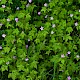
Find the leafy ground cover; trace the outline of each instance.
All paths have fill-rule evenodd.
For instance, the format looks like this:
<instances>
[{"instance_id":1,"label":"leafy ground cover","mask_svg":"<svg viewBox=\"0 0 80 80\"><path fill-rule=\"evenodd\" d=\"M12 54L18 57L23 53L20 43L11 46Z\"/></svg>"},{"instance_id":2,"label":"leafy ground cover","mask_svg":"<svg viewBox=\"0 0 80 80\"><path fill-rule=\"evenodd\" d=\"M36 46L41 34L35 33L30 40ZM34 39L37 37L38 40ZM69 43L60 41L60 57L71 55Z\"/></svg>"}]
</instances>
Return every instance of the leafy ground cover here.
<instances>
[{"instance_id":1,"label":"leafy ground cover","mask_svg":"<svg viewBox=\"0 0 80 80\"><path fill-rule=\"evenodd\" d=\"M80 80L80 22L79 24L80 18L80 0L27 0L0 0L0 80Z\"/></svg>"}]
</instances>

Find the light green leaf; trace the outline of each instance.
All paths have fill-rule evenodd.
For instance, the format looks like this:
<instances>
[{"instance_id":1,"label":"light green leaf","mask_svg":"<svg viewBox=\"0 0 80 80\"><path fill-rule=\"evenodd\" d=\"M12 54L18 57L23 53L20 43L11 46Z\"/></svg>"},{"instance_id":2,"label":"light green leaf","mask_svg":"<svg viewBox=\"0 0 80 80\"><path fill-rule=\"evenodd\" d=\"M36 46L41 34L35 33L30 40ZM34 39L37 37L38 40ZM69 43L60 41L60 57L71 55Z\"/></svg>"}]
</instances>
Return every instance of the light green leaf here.
<instances>
[{"instance_id":1,"label":"light green leaf","mask_svg":"<svg viewBox=\"0 0 80 80\"><path fill-rule=\"evenodd\" d=\"M24 74L20 76L20 80L27 80Z\"/></svg>"},{"instance_id":2,"label":"light green leaf","mask_svg":"<svg viewBox=\"0 0 80 80\"><path fill-rule=\"evenodd\" d=\"M1 0L1 4L5 4L7 1L8 0Z\"/></svg>"},{"instance_id":3,"label":"light green leaf","mask_svg":"<svg viewBox=\"0 0 80 80\"><path fill-rule=\"evenodd\" d=\"M21 38L18 38L17 43L21 43L23 42L19 39Z\"/></svg>"},{"instance_id":4,"label":"light green leaf","mask_svg":"<svg viewBox=\"0 0 80 80\"><path fill-rule=\"evenodd\" d=\"M14 80L16 79L19 74L20 73L16 70L12 70L12 73L9 73L8 78L12 78Z\"/></svg>"},{"instance_id":5,"label":"light green leaf","mask_svg":"<svg viewBox=\"0 0 80 80\"><path fill-rule=\"evenodd\" d=\"M64 36L63 39L63 40L68 41L68 40L72 40L72 37L68 34Z\"/></svg>"},{"instance_id":6,"label":"light green leaf","mask_svg":"<svg viewBox=\"0 0 80 80\"><path fill-rule=\"evenodd\" d=\"M46 26L49 30L49 26L51 26L51 23L50 22L46 22L45 24L45 28Z\"/></svg>"},{"instance_id":7,"label":"light green leaf","mask_svg":"<svg viewBox=\"0 0 80 80\"><path fill-rule=\"evenodd\" d=\"M8 66L4 65L2 65L1 68L2 72L6 70L8 71Z\"/></svg>"},{"instance_id":8,"label":"light green leaf","mask_svg":"<svg viewBox=\"0 0 80 80\"><path fill-rule=\"evenodd\" d=\"M5 53L9 53L10 49L9 47L5 47L3 48Z\"/></svg>"},{"instance_id":9,"label":"light green leaf","mask_svg":"<svg viewBox=\"0 0 80 80\"><path fill-rule=\"evenodd\" d=\"M0 65L1 65L5 62L4 58L0 58Z\"/></svg>"},{"instance_id":10,"label":"light green leaf","mask_svg":"<svg viewBox=\"0 0 80 80\"><path fill-rule=\"evenodd\" d=\"M19 71L24 70L24 66L21 64L17 64L17 67Z\"/></svg>"},{"instance_id":11,"label":"light green leaf","mask_svg":"<svg viewBox=\"0 0 80 80\"><path fill-rule=\"evenodd\" d=\"M65 60L63 59L61 59L61 63L64 64Z\"/></svg>"},{"instance_id":12,"label":"light green leaf","mask_svg":"<svg viewBox=\"0 0 80 80\"><path fill-rule=\"evenodd\" d=\"M25 33L23 32L21 32L20 37L21 38L23 39L25 37Z\"/></svg>"},{"instance_id":13,"label":"light green leaf","mask_svg":"<svg viewBox=\"0 0 80 80\"><path fill-rule=\"evenodd\" d=\"M24 18L25 14L23 13L17 13L18 18Z\"/></svg>"},{"instance_id":14,"label":"light green leaf","mask_svg":"<svg viewBox=\"0 0 80 80\"><path fill-rule=\"evenodd\" d=\"M19 32L18 28L17 28L13 30L13 34L14 34L18 35L19 33Z\"/></svg>"},{"instance_id":15,"label":"light green leaf","mask_svg":"<svg viewBox=\"0 0 80 80\"><path fill-rule=\"evenodd\" d=\"M4 12L4 9L2 8L0 8L0 11Z\"/></svg>"},{"instance_id":16,"label":"light green leaf","mask_svg":"<svg viewBox=\"0 0 80 80\"><path fill-rule=\"evenodd\" d=\"M69 75L68 69L67 71L66 69L65 74Z\"/></svg>"},{"instance_id":17,"label":"light green leaf","mask_svg":"<svg viewBox=\"0 0 80 80\"><path fill-rule=\"evenodd\" d=\"M76 29L79 30L80 30L80 26L77 26Z\"/></svg>"},{"instance_id":18,"label":"light green leaf","mask_svg":"<svg viewBox=\"0 0 80 80\"><path fill-rule=\"evenodd\" d=\"M11 20L14 20L14 15L10 15L7 17Z\"/></svg>"},{"instance_id":19,"label":"light green leaf","mask_svg":"<svg viewBox=\"0 0 80 80\"><path fill-rule=\"evenodd\" d=\"M46 7L42 7L41 12L45 12L44 13L47 11Z\"/></svg>"},{"instance_id":20,"label":"light green leaf","mask_svg":"<svg viewBox=\"0 0 80 80\"><path fill-rule=\"evenodd\" d=\"M27 14L26 17L26 21L29 21L31 17L30 14Z\"/></svg>"},{"instance_id":21,"label":"light green leaf","mask_svg":"<svg viewBox=\"0 0 80 80\"><path fill-rule=\"evenodd\" d=\"M37 70L37 64L38 62L37 61L33 61L31 64L31 68L36 68Z\"/></svg>"},{"instance_id":22,"label":"light green leaf","mask_svg":"<svg viewBox=\"0 0 80 80\"><path fill-rule=\"evenodd\" d=\"M12 0L8 0L9 5L10 4L14 4L12 2Z\"/></svg>"},{"instance_id":23,"label":"light green leaf","mask_svg":"<svg viewBox=\"0 0 80 80\"><path fill-rule=\"evenodd\" d=\"M40 39L37 39L35 40L36 44L40 43Z\"/></svg>"},{"instance_id":24,"label":"light green leaf","mask_svg":"<svg viewBox=\"0 0 80 80\"><path fill-rule=\"evenodd\" d=\"M72 27L67 27L66 31L70 33L71 32L73 31Z\"/></svg>"}]
</instances>

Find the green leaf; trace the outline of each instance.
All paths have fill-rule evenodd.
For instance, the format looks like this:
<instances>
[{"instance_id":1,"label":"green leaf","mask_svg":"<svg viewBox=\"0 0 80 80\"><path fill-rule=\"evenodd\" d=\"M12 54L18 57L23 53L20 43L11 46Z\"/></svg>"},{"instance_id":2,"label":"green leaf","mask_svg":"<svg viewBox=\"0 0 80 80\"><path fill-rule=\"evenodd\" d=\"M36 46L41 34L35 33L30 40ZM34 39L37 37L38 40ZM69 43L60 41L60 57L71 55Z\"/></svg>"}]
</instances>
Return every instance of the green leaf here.
<instances>
[{"instance_id":1,"label":"green leaf","mask_svg":"<svg viewBox=\"0 0 80 80\"><path fill-rule=\"evenodd\" d=\"M7 22L6 27L8 28L13 26L11 24Z\"/></svg>"},{"instance_id":2,"label":"green leaf","mask_svg":"<svg viewBox=\"0 0 80 80\"><path fill-rule=\"evenodd\" d=\"M56 3L52 2L49 4L50 8L52 8L56 5L54 4Z\"/></svg>"},{"instance_id":3,"label":"green leaf","mask_svg":"<svg viewBox=\"0 0 80 80\"><path fill-rule=\"evenodd\" d=\"M41 12L45 12L44 13L47 11L46 7L42 7Z\"/></svg>"},{"instance_id":4,"label":"green leaf","mask_svg":"<svg viewBox=\"0 0 80 80\"><path fill-rule=\"evenodd\" d=\"M30 75L33 79L36 74L37 76L37 71L33 70L30 72Z\"/></svg>"},{"instance_id":5,"label":"green leaf","mask_svg":"<svg viewBox=\"0 0 80 80\"><path fill-rule=\"evenodd\" d=\"M10 49L9 47L5 47L3 48L5 53L9 53Z\"/></svg>"},{"instance_id":6,"label":"green leaf","mask_svg":"<svg viewBox=\"0 0 80 80\"><path fill-rule=\"evenodd\" d=\"M80 30L80 26L77 26L76 29L79 30Z\"/></svg>"},{"instance_id":7,"label":"green leaf","mask_svg":"<svg viewBox=\"0 0 80 80\"><path fill-rule=\"evenodd\" d=\"M21 28L25 27L24 26L22 22L18 21L16 24L16 26L20 27Z\"/></svg>"},{"instance_id":8,"label":"green leaf","mask_svg":"<svg viewBox=\"0 0 80 80\"><path fill-rule=\"evenodd\" d=\"M24 18L25 14L23 13L17 13L18 18Z\"/></svg>"},{"instance_id":9,"label":"green leaf","mask_svg":"<svg viewBox=\"0 0 80 80\"><path fill-rule=\"evenodd\" d=\"M29 23L26 23L26 26L24 26L25 30L28 30L29 28Z\"/></svg>"},{"instance_id":10,"label":"green leaf","mask_svg":"<svg viewBox=\"0 0 80 80\"><path fill-rule=\"evenodd\" d=\"M53 56L50 60L51 62L58 63L59 62L59 58L58 55Z\"/></svg>"},{"instance_id":11,"label":"green leaf","mask_svg":"<svg viewBox=\"0 0 80 80\"><path fill-rule=\"evenodd\" d=\"M1 65L5 62L4 58L0 58L0 65Z\"/></svg>"},{"instance_id":12,"label":"green leaf","mask_svg":"<svg viewBox=\"0 0 80 80\"><path fill-rule=\"evenodd\" d=\"M46 54L49 55L51 51L46 51L45 55Z\"/></svg>"},{"instance_id":13,"label":"green leaf","mask_svg":"<svg viewBox=\"0 0 80 80\"><path fill-rule=\"evenodd\" d=\"M19 32L18 28L17 28L13 30L13 34L14 34L18 35L19 33Z\"/></svg>"},{"instance_id":14,"label":"green leaf","mask_svg":"<svg viewBox=\"0 0 80 80\"><path fill-rule=\"evenodd\" d=\"M67 71L66 69L65 74L69 75L68 69Z\"/></svg>"},{"instance_id":15,"label":"green leaf","mask_svg":"<svg viewBox=\"0 0 80 80\"><path fill-rule=\"evenodd\" d=\"M65 40L67 43L68 40L72 40L72 37L68 34L66 35L64 35L63 40Z\"/></svg>"},{"instance_id":16,"label":"green leaf","mask_svg":"<svg viewBox=\"0 0 80 80\"><path fill-rule=\"evenodd\" d=\"M78 44L80 44L80 38L77 43Z\"/></svg>"},{"instance_id":17,"label":"green leaf","mask_svg":"<svg viewBox=\"0 0 80 80\"><path fill-rule=\"evenodd\" d=\"M77 46L75 45L74 44L73 49L77 50Z\"/></svg>"},{"instance_id":18,"label":"green leaf","mask_svg":"<svg viewBox=\"0 0 80 80\"><path fill-rule=\"evenodd\" d=\"M27 80L24 74L20 76L20 80Z\"/></svg>"},{"instance_id":19,"label":"green leaf","mask_svg":"<svg viewBox=\"0 0 80 80\"><path fill-rule=\"evenodd\" d=\"M53 46L52 46L55 51L57 50L61 50L61 44L59 43L54 43Z\"/></svg>"},{"instance_id":20,"label":"green leaf","mask_svg":"<svg viewBox=\"0 0 80 80\"><path fill-rule=\"evenodd\" d=\"M4 9L2 8L0 8L0 11L4 12Z\"/></svg>"},{"instance_id":21,"label":"green leaf","mask_svg":"<svg viewBox=\"0 0 80 80\"><path fill-rule=\"evenodd\" d=\"M35 40L36 44L40 43L40 39L37 39Z\"/></svg>"},{"instance_id":22,"label":"green leaf","mask_svg":"<svg viewBox=\"0 0 80 80\"><path fill-rule=\"evenodd\" d=\"M29 21L31 18L30 14L27 14L26 17L26 21Z\"/></svg>"},{"instance_id":23,"label":"green leaf","mask_svg":"<svg viewBox=\"0 0 80 80\"><path fill-rule=\"evenodd\" d=\"M19 37L17 40L17 43L22 43L21 39Z\"/></svg>"},{"instance_id":24,"label":"green leaf","mask_svg":"<svg viewBox=\"0 0 80 80\"><path fill-rule=\"evenodd\" d=\"M55 0L51 1L49 5L50 7L51 8L52 8L56 5L59 0Z\"/></svg>"},{"instance_id":25,"label":"green leaf","mask_svg":"<svg viewBox=\"0 0 80 80\"><path fill-rule=\"evenodd\" d=\"M25 53L24 49L17 49L17 53L18 57L22 59L23 60L24 60L26 56L26 51Z\"/></svg>"},{"instance_id":26,"label":"green leaf","mask_svg":"<svg viewBox=\"0 0 80 80\"><path fill-rule=\"evenodd\" d=\"M10 4L14 4L12 2L12 0L8 0L9 5Z\"/></svg>"},{"instance_id":27,"label":"green leaf","mask_svg":"<svg viewBox=\"0 0 80 80\"><path fill-rule=\"evenodd\" d=\"M49 28L51 25L51 23L50 22L46 22L45 24L45 28L49 30Z\"/></svg>"},{"instance_id":28,"label":"green leaf","mask_svg":"<svg viewBox=\"0 0 80 80\"><path fill-rule=\"evenodd\" d=\"M72 27L67 27L66 31L69 33L73 31Z\"/></svg>"},{"instance_id":29,"label":"green leaf","mask_svg":"<svg viewBox=\"0 0 80 80\"><path fill-rule=\"evenodd\" d=\"M1 68L2 72L6 70L8 71L8 66L4 65L2 65Z\"/></svg>"},{"instance_id":30,"label":"green leaf","mask_svg":"<svg viewBox=\"0 0 80 80\"><path fill-rule=\"evenodd\" d=\"M21 62L21 64L17 64L18 71L24 70L24 66L22 64Z\"/></svg>"},{"instance_id":31,"label":"green leaf","mask_svg":"<svg viewBox=\"0 0 80 80\"><path fill-rule=\"evenodd\" d=\"M16 76L19 76L19 72L16 70L12 70L12 73L9 73L8 78L12 78L14 80L18 77Z\"/></svg>"},{"instance_id":32,"label":"green leaf","mask_svg":"<svg viewBox=\"0 0 80 80\"><path fill-rule=\"evenodd\" d=\"M5 4L7 1L8 0L1 0L1 4Z\"/></svg>"},{"instance_id":33,"label":"green leaf","mask_svg":"<svg viewBox=\"0 0 80 80\"><path fill-rule=\"evenodd\" d=\"M22 40L25 36L25 33L22 31L20 35L20 37Z\"/></svg>"},{"instance_id":34,"label":"green leaf","mask_svg":"<svg viewBox=\"0 0 80 80\"><path fill-rule=\"evenodd\" d=\"M53 43L57 42L56 41L54 37L52 38L51 38L50 42Z\"/></svg>"},{"instance_id":35,"label":"green leaf","mask_svg":"<svg viewBox=\"0 0 80 80\"><path fill-rule=\"evenodd\" d=\"M11 49L11 53L12 52L16 53L16 47L14 47Z\"/></svg>"},{"instance_id":36,"label":"green leaf","mask_svg":"<svg viewBox=\"0 0 80 80\"><path fill-rule=\"evenodd\" d=\"M11 14L7 17L11 20L14 20L14 15L11 15Z\"/></svg>"},{"instance_id":37,"label":"green leaf","mask_svg":"<svg viewBox=\"0 0 80 80\"><path fill-rule=\"evenodd\" d=\"M37 70L37 64L38 62L37 61L33 61L31 64L31 68L36 68Z\"/></svg>"},{"instance_id":38,"label":"green leaf","mask_svg":"<svg viewBox=\"0 0 80 80\"><path fill-rule=\"evenodd\" d=\"M16 38L13 35L8 35L6 36L5 41L7 42L7 44L9 44L9 45L12 46L12 43L14 43L14 39ZM9 32L9 34L11 33ZM11 45L10 44L11 44Z\"/></svg>"},{"instance_id":39,"label":"green leaf","mask_svg":"<svg viewBox=\"0 0 80 80\"><path fill-rule=\"evenodd\" d=\"M61 63L64 64L65 62L65 60L63 59L61 59Z\"/></svg>"}]
</instances>

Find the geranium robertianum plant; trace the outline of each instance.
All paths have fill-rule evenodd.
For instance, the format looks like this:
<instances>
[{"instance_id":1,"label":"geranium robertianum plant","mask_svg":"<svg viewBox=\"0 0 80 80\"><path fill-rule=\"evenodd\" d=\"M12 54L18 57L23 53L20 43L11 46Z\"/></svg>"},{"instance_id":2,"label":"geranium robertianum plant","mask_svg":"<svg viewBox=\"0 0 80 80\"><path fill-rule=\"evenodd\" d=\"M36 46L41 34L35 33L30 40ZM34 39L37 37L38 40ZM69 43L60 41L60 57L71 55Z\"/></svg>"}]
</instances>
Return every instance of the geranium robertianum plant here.
<instances>
[{"instance_id":1,"label":"geranium robertianum plant","mask_svg":"<svg viewBox=\"0 0 80 80\"><path fill-rule=\"evenodd\" d=\"M79 80L80 78L80 33L80 25L79 20L80 22L79 16L80 18L80 8L79 10L80 1L78 0L48 0L27 0L29 1L23 0L0 0L0 80Z\"/></svg>"}]
</instances>

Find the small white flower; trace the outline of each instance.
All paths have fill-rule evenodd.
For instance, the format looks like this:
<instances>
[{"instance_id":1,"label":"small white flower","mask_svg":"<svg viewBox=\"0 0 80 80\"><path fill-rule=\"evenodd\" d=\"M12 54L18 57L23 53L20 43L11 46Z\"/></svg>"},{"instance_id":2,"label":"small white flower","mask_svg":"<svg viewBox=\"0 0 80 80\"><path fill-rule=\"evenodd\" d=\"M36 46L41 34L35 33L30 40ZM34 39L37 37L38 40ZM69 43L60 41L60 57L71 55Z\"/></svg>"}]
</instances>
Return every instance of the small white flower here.
<instances>
[{"instance_id":1,"label":"small white flower","mask_svg":"<svg viewBox=\"0 0 80 80\"><path fill-rule=\"evenodd\" d=\"M3 36L5 39L6 35L7 34L2 34L2 38Z\"/></svg>"},{"instance_id":2,"label":"small white flower","mask_svg":"<svg viewBox=\"0 0 80 80\"><path fill-rule=\"evenodd\" d=\"M2 48L2 46L0 46L0 51Z\"/></svg>"},{"instance_id":3,"label":"small white flower","mask_svg":"<svg viewBox=\"0 0 80 80\"><path fill-rule=\"evenodd\" d=\"M54 34L53 30L52 32L51 30L51 34Z\"/></svg>"},{"instance_id":4,"label":"small white flower","mask_svg":"<svg viewBox=\"0 0 80 80\"><path fill-rule=\"evenodd\" d=\"M0 1L1 1L2 0L0 0Z\"/></svg>"},{"instance_id":5,"label":"small white flower","mask_svg":"<svg viewBox=\"0 0 80 80\"><path fill-rule=\"evenodd\" d=\"M55 18L51 17L50 16L50 20L53 20Z\"/></svg>"},{"instance_id":6,"label":"small white flower","mask_svg":"<svg viewBox=\"0 0 80 80\"><path fill-rule=\"evenodd\" d=\"M8 65L9 63L9 61L5 63Z\"/></svg>"},{"instance_id":7,"label":"small white flower","mask_svg":"<svg viewBox=\"0 0 80 80\"><path fill-rule=\"evenodd\" d=\"M24 31L21 32L24 33Z\"/></svg>"},{"instance_id":8,"label":"small white flower","mask_svg":"<svg viewBox=\"0 0 80 80\"><path fill-rule=\"evenodd\" d=\"M29 7L29 3L25 6L28 7Z\"/></svg>"},{"instance_id":9,"label":"small white flower","mask_svg":"<svg viewBox=\"0 0 80 80\"><path fill-rule=\"evenodd\" d=\"M8 17L7 21L9 22L10 20Z\"/></svg>"},{"instance_id":10,"label":"small white flower","mask_svg":"<svg viewBox=\"0 0 80 80\"><path fill-rule=\"evenodd\" d=\"M30 39L27 40L30 41Z\"/></svg>"},{"instance_id":11,"label":"small white flower","mask_svg":"<svg viewBox=\"0 0 80 80\"><path fill-rule=\"evenodd\" d=\"M19 10L19 7L15 8L18 10Z\"/></svg>"},{"instance_id":12,"label":"small white flower","mask_svg":"<svg viewBox=\"0 0 80 80\"><path fill-rule=\"evenodd\" d=\"M30 4L32 1L32 0L28 0Z\"/></svg>"},{"instance_id":13,"label":"small white flower","mask_svg":"<svg viewBox=\"0 0 80 80\"><path fill-rule=\"evenodd\" d=\"M26 48L28 48L28 45L26 45Z\"/></svg>"},{"instance_id":14,"label":"small white flower","mask_svg":"<svg viewBox=\"0 0 80 80\"><path fill-rule=\"evenodd\" d=\"M3 5L2 4L2 8L5 8L7 6Z\"/></svg>"},{"instance_id":15,"label":"small white flower","mask_svg":"<svg viewBox=\"0 0 80 80\"><path fill-rule=\"evenodd\" d=\"M1 26L4 24L0 23L0 27Z\"/></svg>"},{"instance_id":16,"label":"small white flower","mask_svg":"<svg viewBox=\"0 0 80 80\"><path fill-rule=\"evenodd\" d=\"M40 13L42 12L38 12L38 15L42 14Z\"/></svg>"},{"instance_id":17,"label":"small white flower","mask_svg":"<svg viewBox=\"0 0 80 80\"><path fill-rule=\"evenodd\" d=\"M48 1L51 2L51 0Z\"/></svg>"},{"instance_id":18,"label":"small white flower","mask_svg":"<svg viewBox=\"0 0 80 80\"><path fill-rule=\"evenodd\" d=\"M66 56L63 54L61 54L61 58L64 58Z\"/></svg>"},{"instance_id":19,"label":"small white flower","mask_svg":"<svg viewBox=\"0 0 80 80\"><path fill-rule=\"evenodd\" d=\"M66 78L69 80L71 80L71 77L69 76Z\"/></svg>"},{"instance_id":20,"label":"small white flower","mask_svg":"<svg viewBox=\"0 0 80 80\"><path fill-rule=\"evenodd\" d=\"M70 54L72 52L68 51L67 54Z\"/></svg>"},{"instance_id":21,"label":"small white flower","mask_svg":"<svg viewBox=\"0 0 80 80\"><path fill-rule=\"evenodd\" d=\"M26 58L25 61L28 61L30 59Z\"/></svg>"},{"instance_id":22,"label":"small white flower","mask_svg":"<svg viewBox=\"0 0 80 80\"><path fill-rule=\"evenodd\" d=\"M80 8L79 11L80 13Z\"/></svg>"},{"instance_id":23,"label":"small white flower","mask_svg":"<svg viewBox=\"0 0 80 80\"><path fill-rule=\"evenodd\" d=\"M16 56L13 56L13 59L16 59Z\"/></svg>"},{"instance_id":24,"label":"small white flower","mask_svg":"<svg viewBox=\"0 0 80 80\"><path fill-rule=\"evenodd\" d=\"M53 29L56 25L54 24L52 25Z\"/></svg>"},{"instance_id":25,"label":"small white flower","mask_svg":"<svg viewBox=\"0 0 80 80\"><path fill-rule=\"evenodd\" d=\"M75 56L78 58L80 57L79 55L78 55Z\"/></svg>"},{"instance_id":26,"label":"small white flower","mask_svg":"<svg viewBox=\"0 0 80 80\"><path fill-rule=\"evenodd\" d=\"M15 21L18 22L18 18L15 18Z\"/></svg>"},{"instance_id":27,"label":"small white flower","mask_svg":"<svg viewBox=\"0 0 80 80\"><path fill-rule=\"evenodd\" d=\"M43 30L43 27L41 26L40 30Z\"/></svg>"},{"instance_id":28,"label":"small white flower","mask_svg":"<svg viewBox=\"0 0 80 80\"><path fill-rule=\"evenodd\" d=\"M76 21L75 26L78 26L78 23Z\"/></svg>"},{"instance_id":29,"label":"small white flower","mask_svg":"<svg viewBox=\"0 0 80 80\"><path fill-rule=\"evenodd\" d=\"M46 7L49 5L46 3L43 5Z\"/></svg>"},{"instance_id":30,"label":"small white flower","mask_svg":"<svg viewBox=\"0 0 80 80\"><path fill-rule=\"evenodd\" d=\"M73 17L73 14L70 14L70 17Z\"/></svg>"},{"instance_id":31,"label":"small white flower","mask_svg":"<svg viewBox=\"0 0 80 80\"><path fill-rule=\"evenodd\" d=\"M47 18L49 16L47 15L44 17Z\"/></svg>"}]
</instances>

